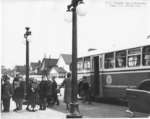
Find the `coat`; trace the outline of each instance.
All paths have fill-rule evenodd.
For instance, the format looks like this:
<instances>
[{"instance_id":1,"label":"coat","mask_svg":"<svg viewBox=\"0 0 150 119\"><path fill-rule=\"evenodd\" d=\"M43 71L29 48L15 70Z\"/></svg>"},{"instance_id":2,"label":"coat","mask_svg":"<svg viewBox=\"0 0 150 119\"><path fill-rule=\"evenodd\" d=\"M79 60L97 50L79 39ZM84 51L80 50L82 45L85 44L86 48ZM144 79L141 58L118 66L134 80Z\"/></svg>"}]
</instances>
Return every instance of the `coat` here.
<instances>
[{"instance_id":1,"label":"coat","mask_svg":"<svg viewBox=\"0 0 150 119\"><path fill-rule=\"evenodd\" d=\"M46 88L47 86L46 91L47 92L46 95L48 96L52 96L53 94L53 85L52 81L48 80L47 83Z\"/></svg>"},{"instance_id":2,"label":"coat","mask_svg":"<svg viewBox=\"0 0 150 119\"><path fill-rule=\"evenodd\" d=\"M42 98L46 98L47 96L47 89L48 91L47 86L47 81L42 80L39 85L39 97Z\"/></svg>"},{"instance_id":3,"label":"coat","mask_svg":"<svg viewBox=\"0 0 150 119\"><path fill-rule=\"evenodd\" d=\"M57 82L55 81L53 81L52 86L52 94L53 96L57 95Z\"/></svg>"},{"instance_id":4,"label":"coat","mask_svg":"<svg viewBox=\"0 0 150 119\"><path fill-rule=\"evenodd\" d=\"M3 99L7 99L11 98L11 97L13 93L13 89L11 84L9 83L11 82L5 82L2 86L1 90L2 88L1 92L2 92L1 98Z\"/></svg>"},{"instance_id":5,"label":"coat","mask_svg":"<svg viewBox=\"0 0 150 119\"><path fill-rule=\"evenodd\" d=\"M65 89L64 90L64 102L68 104L69 103L71 102L71 90L72 92L71 83L71 79L70 78L66 78L61 85L62 87L63 85Z\"/></svg>"},{"instance_id":6,"label":"coat","mask_svg":"<svg viewBox=\"0 0 150 119\"><path fill-rule=\"evenodd\" d=\"M24 99L24 87L20 86L18 87L14 90L13 99L13 100L17 101L16 100L20 99Z\"/></svg>"},{"instance_id":7,"label":"coat","mask_svg":"<svg viewBox=\"0 0 150 119\"><path fill-rule=\"evenodd\" d=\"M30 102L32 105L35 105L39 103L39 95L38 95L38 90L40 89L37 86L34 86L34 84L32 85L30 89ZM36 85L36 84L35 84Z\"/></svg>"}]
</instances>

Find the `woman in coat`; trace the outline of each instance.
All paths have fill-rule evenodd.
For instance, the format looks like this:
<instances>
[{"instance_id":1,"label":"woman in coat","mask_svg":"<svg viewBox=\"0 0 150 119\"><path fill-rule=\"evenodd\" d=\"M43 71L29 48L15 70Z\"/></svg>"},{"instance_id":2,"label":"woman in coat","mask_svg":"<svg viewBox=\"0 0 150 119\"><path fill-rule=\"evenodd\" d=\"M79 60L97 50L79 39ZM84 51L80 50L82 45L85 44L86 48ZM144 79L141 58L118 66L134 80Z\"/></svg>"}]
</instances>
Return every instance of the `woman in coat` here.
<instances>
[{"instance_id":1,"label":"woman in coat","mask_svg":"<svg viewBox=\"0 0 150 119\"><path fill-rule=\"evenodd\" d=\"M60 87L60 89L63 85L65 89L64 92L64 101L66 104L66 110L69 111L69 103L71 103L71 90L72 92L71 83L71 75L69 72L67 75L67 79L66 77Z\"/></svg>"}]
</instances>

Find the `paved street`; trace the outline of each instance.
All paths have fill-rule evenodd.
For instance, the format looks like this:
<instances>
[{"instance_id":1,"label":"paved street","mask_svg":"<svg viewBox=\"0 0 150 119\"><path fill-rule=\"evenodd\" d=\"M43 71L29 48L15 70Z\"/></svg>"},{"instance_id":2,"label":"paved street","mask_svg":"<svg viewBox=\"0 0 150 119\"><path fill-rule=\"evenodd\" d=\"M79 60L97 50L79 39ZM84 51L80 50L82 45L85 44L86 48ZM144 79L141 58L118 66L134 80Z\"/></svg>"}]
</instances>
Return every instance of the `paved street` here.
<instances>
[{"instance_id":1,"label":"paved street","mask_svg":"<svg viewBox=\"0 0 150 119\"><path fill-rule=\"evenodd\" d=\"M127 107L123 106L120 106L112 104L96 103L95 102L90 105L86 103L83 104L80 100L79 102L79 107L80 111L82 114L84 118L124 118L129 117L131 116L127 113L126 112ZM11 111L15 108L15 106L14 102L11 102L11 109L10 113L2 113L2 119L30 119L28 118L35 119L45 119L49 118L54 119L52 118L64 119L66 117L65 104L63 102L63 95L61 96L59 96L60 101L60 105L58 106L56 105L49 108L45 111L29 112L28 113L25 109L25 106L23 106L23 110L19 112L15 112ZM137 117L142 117L139 115L137 115Z\"/></svg>"}]
</instances>

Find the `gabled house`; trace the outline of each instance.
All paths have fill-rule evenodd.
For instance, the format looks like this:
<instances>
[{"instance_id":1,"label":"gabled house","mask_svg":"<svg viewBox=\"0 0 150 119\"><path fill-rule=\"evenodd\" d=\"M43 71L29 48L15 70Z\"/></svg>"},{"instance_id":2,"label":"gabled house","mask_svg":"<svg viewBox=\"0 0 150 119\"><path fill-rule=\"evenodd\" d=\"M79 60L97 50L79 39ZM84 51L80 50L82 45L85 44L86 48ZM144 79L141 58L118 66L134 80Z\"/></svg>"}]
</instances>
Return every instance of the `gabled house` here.
<instances>
[{"instance_id":1,"label":"gabled house","mask_svg":"<svg viewBox=\"0 0 150 119\"><path fill-rule=\"evenodd\" d=\"M65 78L67 72L62 68L60 67L54 66L56 67L52 67L49 72L50 73L50 77L53 77L54 76L58 78Z\"/></svg>"},{"instance_id":2,"label":"gabled house","mask_svg":"<svg viewBox=\"0 0 150 119\"><path fill-rule=\"evenodd\" d=\"M60 85L63 81L66 76L66 72L67 73L64 69L60 67L55 66L50 69L48 74L50 78L54 77L57 79L55 79L58 85Z\"/></svg>"},{"instance_id":3,"label":"gabled house","mask_svg":"<svg viewBox=\"0 0 150 119\"><path fill-rule=\"evenodd\" d=\"M30 74L41 74L40 71L41 61L37 61L39 62L31 62L30 65Z\"/></svg>"},{"instance_id":4,"label":"gabled house","mask_svg":"<svg viewBox=\"0 0 150 119\"><path fill-rule=\"evenodd\" d=\"M53 67L56 66L58 59L47 58L43 58L41 65L40 70L42 73L43 74L48 74L49 70Z\"/></svg>"},{"instance_id":5,"label":"gabled house","mask_svg":"<svg viewBox=\"0 0 150 119\"><path fill-rule=\"evenodd\" d=\"M70 72L70 65L72 61L72 55L68 54L61 54L59 57L57 64L58 67L61 68L59 67L63 68L66 72Z\"/></svg>"}]
</instances>

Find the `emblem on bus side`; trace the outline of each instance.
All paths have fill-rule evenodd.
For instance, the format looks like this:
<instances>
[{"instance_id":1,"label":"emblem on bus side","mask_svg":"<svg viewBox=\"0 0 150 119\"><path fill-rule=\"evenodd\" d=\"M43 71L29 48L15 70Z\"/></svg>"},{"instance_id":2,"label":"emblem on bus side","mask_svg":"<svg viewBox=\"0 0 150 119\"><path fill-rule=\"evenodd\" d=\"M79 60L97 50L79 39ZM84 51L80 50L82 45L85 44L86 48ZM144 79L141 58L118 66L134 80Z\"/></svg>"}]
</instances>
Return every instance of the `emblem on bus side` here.
<instances>
[{"instance_id":1,"label":"emblem on bus side","mask_svg":"<svg viewBox=\"0 0 150 119\"><path fill-rule=\"evenodd\" d=\"M107 75L106 78L106 84L110 85L112 83L112 79L111 75Z\"/></svg>"}]
</instances>

